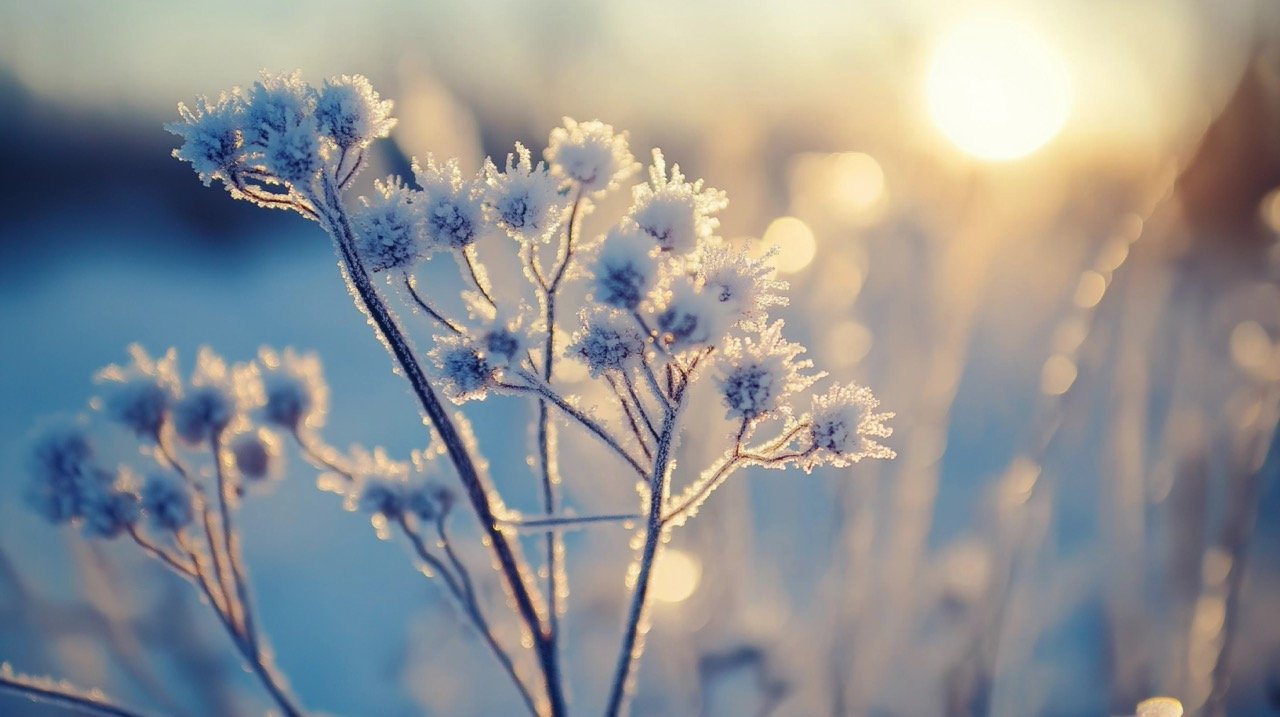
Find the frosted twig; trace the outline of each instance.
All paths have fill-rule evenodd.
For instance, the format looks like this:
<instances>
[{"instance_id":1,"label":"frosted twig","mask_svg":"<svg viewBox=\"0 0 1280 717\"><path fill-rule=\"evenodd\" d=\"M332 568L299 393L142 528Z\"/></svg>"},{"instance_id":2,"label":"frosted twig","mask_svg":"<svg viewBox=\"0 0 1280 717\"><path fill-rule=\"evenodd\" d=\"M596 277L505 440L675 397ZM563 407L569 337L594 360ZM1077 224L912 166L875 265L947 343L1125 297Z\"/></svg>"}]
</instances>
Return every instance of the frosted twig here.
<instances>
[{"instance_id":1,"label":"frosted twig","mask_svg":"<svg viewBox=\"0 0 1280 717\"><path fill-rule=\"evenodd\" d=\"M417 306L430 316L433 319L456 335L460 335L462 331L456 324L445 317L423 299L417 291L414 278L407 272L404 276L404 282L406 287Z\"/></svg>"},{"instance_id":2,"label":"frosted twig","mask_svg":"<svg viewBox=\"0 0 1280 717\"><path fill-rule=\"evenodd\" d=\"M75 687L64 681L56 681L50 678L41 678L24 675L14 672L8 663L1 663L0 668L0 690L6 690L26 697L34 701L66 707L75 712L110 717L146 717L144 713L108 702L105 696L98 690L83 690Z\"/></svg>"},{"instance_id":3,"label":"frosted twig","mask_svg":"<svg viewBox=\"0 0 1280 717\"><path fill-rule=\"evenodd\" d=\"M601 523L611 523L615 522L624 523L643 519L644 515L636 514L603 514L601 515L550 515L540 518L507 519L502 521L502 525L511 526L517 529L531 529L575 527Z\"/></svg>"}]
</instances>

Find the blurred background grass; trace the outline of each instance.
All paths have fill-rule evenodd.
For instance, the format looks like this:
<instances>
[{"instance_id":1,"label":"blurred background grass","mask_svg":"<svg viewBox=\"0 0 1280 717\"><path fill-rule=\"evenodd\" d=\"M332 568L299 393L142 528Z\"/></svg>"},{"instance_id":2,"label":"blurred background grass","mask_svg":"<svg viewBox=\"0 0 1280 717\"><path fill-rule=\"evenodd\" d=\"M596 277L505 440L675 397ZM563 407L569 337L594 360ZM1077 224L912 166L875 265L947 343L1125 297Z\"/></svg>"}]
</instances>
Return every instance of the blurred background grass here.
<instances>
[{"instance_id":1,"label":"blurred background grass","mask_svg":"<svg viewBox=\"0 0 1280 717\"><path fill-rule=\"evenodd\" d=\"M1280 301L1275 243L1280 203L1280 12L1268 2L757 2L181 3L0 1L0 323L0 461L11 468L0 481L0 657L25 670L61 674L170 715L251 712L262 704L186 587L116 545L89 545L27 516L16 497L23 435L38 416L82 407L94 369L122 358L126 343L178 347L188 362L202 342L237 360L270 343L320 351L335 395L329 440L384 445L400 456L423 441L413 403L351 307L326 239L307 222L232 202L169 157L175 102L250 81L259 69L301 69L309 80L359 71L396 104L400 123L362 180L406 170L409 155L458 156L470 171L519 140L537 149L563 114L627 128L640 159L654 146L731 197L721 233L780 245L779 268L794 286L788 326L833 373L867 382L897 414L894 464L812 476L761 474L734 480L674 544L688 560L667 571L671 600L658 611L635 713L728 715L1121 714L1149 693L1173 694L1193 713L1273 714L1280 699L1280 532L1272 441L1280 366ZM311 469L295 461L286 486L245 508L245 544L266 626L283 667L308 705L338 714L501 715L515 703L440 594L333 497L314 490ZM616 643L628 535L616 531L569 541L576 610L569 624L577 703L593 709ZM533 508L535 483L524 474L526 416L502 400L469 409L510 506ZM569 490L583 508L623 505L629 489L575 470ZM686 446L682 462L696 466L715 453L719 434ZM626 204L623 196L591 218L597 231ZM4 714L46 714L0 694Z\"/></svg>"}]
</instances>

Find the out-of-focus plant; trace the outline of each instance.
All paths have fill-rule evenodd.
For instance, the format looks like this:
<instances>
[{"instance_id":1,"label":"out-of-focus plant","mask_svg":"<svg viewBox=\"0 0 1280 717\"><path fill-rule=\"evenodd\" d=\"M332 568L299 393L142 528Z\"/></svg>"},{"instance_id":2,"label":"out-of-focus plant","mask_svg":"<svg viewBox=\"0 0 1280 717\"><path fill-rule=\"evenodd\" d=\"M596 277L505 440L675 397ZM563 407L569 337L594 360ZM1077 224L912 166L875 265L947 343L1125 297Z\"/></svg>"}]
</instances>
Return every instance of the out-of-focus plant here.
<instances>
[{"instance_id":1,"label":"out-of-focus plant","mask_svg":"<svg viewBox=\"0 0 1280 717\"><path fill-rule=\"evenodd\" d=\"M837 466L894 455L878 441L891 433L870 390L842 383L814 395L809 389L824 377L768 313L787 299L767 262L714 235L726 195L687 178L655 149L647 183L634 186L631 207L602 237L584 236L583 219L637 170L626 135L601 122L566 122L552 132L543 163L518 143L501 170L490 160L476 177L464 177L456 161L414 163L414 185L394 176L374 183L375 194L349 203L343 195L366 162L367 147L393 127L390 109L362 77L338 77L312 88L296 73L265 76L253 86L180 107L182 119L168 128L184 140L173 155L190 163L206 186L220 181L235 198L298 213L318 223L333 239L347 285L419 401L430 430L430 446L404 463L358 447L343 453L322 440L327 394L318 358L264 349L256 362L232 366L203 349L191 380L180 381L173 350L157 360L135 347L131 365L104 369L93 416L127 427L142 445L145 465L114 468L98 454L90 424L84 417L49 425L33 441L29 503L54 523L78 523L91 538L125 536L200 588L239 651L285 714L304 713L274 667L254 611L234 521L237 503L278 473L285 438L325 474L320 484L346 494L348 507L371 514L380 532L404 534L428 575L442 582L512 681L533 715L567 714L567 685L560 663L561 619L569 601L562 530L616 522L638 526L626 579L630 594L604 713L625 714L644 644L654 566L672 531L694 516L712 493L738 469ZM507 509L463 412L449 412L439 394L458 405L496 395L536 402L536 448L529 461L543 500L533 516ZM634 484L638 503L606 515L578 515L563 506L557 445L557 419L599 440ZM500 581L524 633L519 647L502 643L447 526L456 502L473 511ZM414 268L436 254L452 255L468 288L458 311L445 293L415 281ZM107 714L134 714L90 694L4 674L0 684ZM577 361L615 403L598 411L558 386L556 364ZM724 442L720 457L676 486L676 452L684 438ZM724 404L728 431L683 425L690 402L709 399ZM430 348L422 351L409 339L388 291L434 330ZM541 534L545 544L539 583L517 540L520 530ZM487 252L512 254L524 277L492 277L480 255ZM532 677L517 670L516 649L531 649L537 669ZM459 483L461 499L441 481L450 472ZM574 283L585 289L585 301L565 292Z\"/></svg>"}]
</instances>

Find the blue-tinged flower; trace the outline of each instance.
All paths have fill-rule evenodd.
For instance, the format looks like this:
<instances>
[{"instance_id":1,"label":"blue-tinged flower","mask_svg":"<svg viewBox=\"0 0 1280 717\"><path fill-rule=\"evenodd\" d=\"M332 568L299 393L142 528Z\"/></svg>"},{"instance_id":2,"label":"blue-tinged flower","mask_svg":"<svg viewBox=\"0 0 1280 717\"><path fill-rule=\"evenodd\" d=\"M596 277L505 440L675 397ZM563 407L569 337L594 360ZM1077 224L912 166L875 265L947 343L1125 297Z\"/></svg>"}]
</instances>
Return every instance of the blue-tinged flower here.
<instances>
[{"instance_id":1,"label":"blue-tinged flower","mask_svg":"<svg viewBox=\"0 0 1280 717\"><path fill-rule=\"evenodd\" d=\"M656 315L655 320L660 340L675 352L704 348L718 344L724 336L732 321L724 305L712 293L701 291L686 276L675 280L674 286L665 292L665 300Z\"/></svg>"},{"instance_id":2,"label":"blue-tinged flower","mask_svg":"<svg viewBox=\"0 0 1280 717\"><path fill-rule=\"evenodd\" d=\"M711 237L720 221L712 215L728 206L728 201L724 192L713 189L704 189L702 180L689 184L677 165L673 166L668 179L665 160L660 150L654 149L649 184L636 185L633 190L633 204L628 216L661 250L678 255L688 254L699 248L700 244Z\"/></svg>"},{"instance_id":3,"label":"blue-tinged flower","mask_svg":"<svg viewBox=\"0 0 1280 717\"><path fill-rule=\"evenodd\" d=\"M424 196L404 185L399 178L390 177L382 181L374 180L375 194L372 198L360 197L360 204L352 214L352 221L357 238L357 246L369 269L374 272L411 268L431 247L426 239L425 222L420 201Z\"/></svg>"},{"instance_id":4,"label":"blue-tinged flower","mask_svg":"<svg viewBox=\"0 0 1280 717\"><path fill-rule=\"evenodd\" d=\"M387 136L396 123L396 119L389 117L394 103L389 100L382 100L366 78L360 75L344 75L327 79L317 95L315 113L320 132L342 149L363 148L373 140Z\"/></svg>"},{"instance_id":5,"label":"blue-tinged flower","mask_svg":"<svg viewBox=\"0 0 1280 717\"><path fill-rule=\"evenodd\" d=\"M628 147L627 132L615 133L613 127L598 121L578 122L565 116L563 127L555 128L551 133L545 156L555 176L576 183L584 193L599 195L612 189L631 175L639 167Z\"/></svg>"},{"instance_id":6,"label":"blue-tinged flower","mask_svg":"<svg viewBox=\"0 0 1280 717\"><path fill-rule=\"evenodd\" d=\"M189 162L205 186L210 186L214 180L226 180L242 162L245 155L241 130L244 114L243 102L238 95L222 93L214 100L203 97L197 99L192 108L180 102L178 109L181 121L166 124L164 129L182 138L183 144L172 151L172 155L179 160Z\"/></svg>"},{"instance_id":7,"label":"blue-tinged flower","mask_svg":"<svg viewBox=\"0 0 1280 717\"><path fill-rule=\"evenodd\" d=\"M243 130L244 143L254 145L260 150L267 150L273 137L290 133L308 121L312 121L311 129L315 133L314 116L316 93L302 79L299 70L290 73L266 74L248 90L244 103Z\"/></svg>"},{"instance_id":8,"label":"blue-tinged flower","mask_svg":"<svg viewBox=\"0 0 1280 717\"><path fill-rule=\"evenodd\" d=\"M173 422L175 430L182 439L192 444L203 443L225 431L234 421L263 402L263 386L253 364L237 364L230 367L208 347L201 347L188 391L173 407Z\"/></svg>"},{"instance_id":9,"label":"blue-tinged flower","mask_svg":"<svg viewBox=\"0 0 1280 717\"><path fill-rule=\"evenodd\" d=\"M476 242L485 228L482 182L464 182L456 158L438 165L432 156L428 156L425 168L415 161L413 168L417 182L422 188L421 212L425 247L428 251L436 249L462 250Z\"/></svg>"},{"instance_id":10,"label":"blue-tinged flower","mask_svg":"<svg viewBox=\"0 0 1280 717\"><path fill-rule=\"evenodd\" d=\"M776 280L776 269L764 258L751 258L748 253L723 245L705 246L698 266L698 277L703 291L715 297L724 307L735 323L756 324L765 319L771 307L787 305L789 299L783 294L788 288L788 282Z\"/></svg>"},{"instance_id":11,"label":"blue-tinged flower","mask_svg":"<svg viewBox=\"0 0 1280 717\"><path fill-rule=\"evenodd\" d=\"M484 350L465 337L450 336L438 338L436 346L428 353L435 376L441 384L443 391L448 398L458 404L471 400L482 400L496 384L498 365L488 358Z\"/></svg>"},{"instance_id":12,"label":"blue-tinged flower","mask_svg":"<svg viewBox=\"0 0 1280 717\"><path fill-rule=\"evenodd\" d=\"M89 537L109 539L118 536L136 524L142 516L138 496L127 490L109 488L88 495L83 507L82 522L84 533Z\"/></svg>"},{"instance_id":13,"label":"blue-tinged flower","mask_svg":"<svg viewBox=\"0 0 1280 717\"><path fill-rule=\"evenodd\" d=\"M499 172L491 160L486 160L484 171L485 178L484 201L496 223L513 238L522 241L549 240L560 226L567 208L567 198L559 190L559 180L550 173L543 162L533 165L530 150L517 142L515 155L507 155L505 172Z\"/></svg>"},{"instance_id":14,"label":"blue-tinged flower","mask_svg":"<svg viewBox=\"0 0 1280 717\"><path fill-rule=\"evenodd\" d=\"M258 428L237 433L226 443L232 462L240 476L250 483L263 483L269 480L283 476L283 457L279 438L268 429Z\"/></svg>"},{"instance_id":15,"label":"blue-tinged flower","mask_svg":"<svg viewBox=\"0 0 1280 717\"><path fill-rule=\"evenodd\" d=\"M287 347L282 353L264 346L259 352L260 376L264 391L261 418L267 423L294 433L303 428L319 428L323 425L328 408L328 388L323 376L321 360L315 353L299 354Z\"/></svg>"},{"instance_id":16,"label":"blue-tinged flower","mask_svg":"<svg viewBox=\"0 0 1280 717\"><path fill-rule=\"evenodd\" d=\"M317 177L325 162L314 117L307 117L297 124L278 132L271 132L266 138L262 156L263 165L270 173L289 184L307 186Z\"/></svg>"},{"instance_id":17,"label":"blue-tinged flower","mask_svg":"<svg viewBox=\"0 0 1280 717\"><path fill-rule=\"evenodd\" d=\"M69 418L63 417L50 420L36 429L30 440L27 459L28 480L24 490L24 497L29 506L46 519L55 524L70 521L80 515L85 489L85 479L92 469L94 448L84 417Z\"/></svg>"},{"instance_id":18,"label":"blue-tinged flower","mask_svg":"<svg viewBox=\"0 0 1280 717\"><path fill-rule=\"evenodd\" d=\"M646 338L632 317L614 310L600 308L593 311L584 311L579 315L583 326L573 337L572 342L566 350L566 356L583 361L587 366L592 377L597 377L603 373L611 371L624 371L639 364L646 350Z\"/></svg>"},{"instance_id":19,"label":"blue-tinged flower","mask_svg":"<svg viewBox=\"0 0 1280 717\"><path fill-rule=\"evenodd\" d=\"M801 421L808 424L812 451L802 465L807 471L819 465L844 467L866 458L889 459L896 455L892 450L878 443L877 439L891 436L892 430L884 422L895 414L873 412L880 405L869 389L853 384L841 384L834 386L822 395L814 397L810 414Z\"/></svg>"},{"instance_id":20,"label":"blue-tinged flower","mask_svg":"<svg viewBox=\"0 0 1280 717\"><path fill-rule=\"evenodd\" d=\"M790 414L785 401L789 396L812 385L822 375L805 373L813 367L812 361L797 359L805 348L781 337L782 321L777 321L763 330L759 337L728 338L720 357L716 381L728 418L749 421L772 415Z\"/></svg>"},{"instance_id":21,"label":"blue-tinged flower","mask_svg":"<svg viewBox=\"0 0 1280 717\"><path fill-rule=\"evenodd\" d=\"M142 438L157 440L173 405L180 393L180 384L176 369L176 352L171 348L162 358L154 359L139 345L133 344L128 349L133 362L125 366L111 365L101 370L96 377L101 395L91 403L109 419L126 427Z\"/></svg>"},{"instance_id":22,"label":"blue-tinged flower","mask_svg":"<svg viewBox=\"0 0 1280 717\"><path fill-rule=\"evenodd\" d=\"M155 528L166 531L179 531L191 523L194 516L193 495L191 489L179 475L165 473L153 473L147 477L141 488L140 495L140 503Z\"/></svg>"},{"instance_id":23,"label":"blue-tinged flower","mask_svg":"<svg viewBox=\"0 0 1280 717\"><path fill-rule=\"evenodd\" d=\"M625 223L611 229L600 247L594 263L593 284L593 297L604 304L629 311L635 311L655 284L660 268L653 245L631 223Z\"/></svg>"}]
</instances>

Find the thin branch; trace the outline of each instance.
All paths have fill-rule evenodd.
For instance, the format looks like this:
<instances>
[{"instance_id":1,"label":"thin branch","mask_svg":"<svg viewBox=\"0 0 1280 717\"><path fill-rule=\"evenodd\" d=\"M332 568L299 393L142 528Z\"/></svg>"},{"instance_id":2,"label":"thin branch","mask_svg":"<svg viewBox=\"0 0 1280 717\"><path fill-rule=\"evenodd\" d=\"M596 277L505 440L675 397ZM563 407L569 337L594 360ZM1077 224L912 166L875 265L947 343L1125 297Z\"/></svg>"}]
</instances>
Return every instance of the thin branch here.
<instances>
[{"instance_id":1,"label":"thin branch","mask_svg":"<svg viewBox=\"0 0 1280 717\"><path fill-rule=\"evenodd\" d=\"M481 273L476 264L474 254L474 249L471 245L462 249L463 262L467 268L472 282L490 306L496 309L497 305L484 281L482 279Z\"/></svg>"},{"instance_id":2,"label":"thin branch","mask_svg":"<svg viewBox=\"0 0 1280 717\"><path fill-rule=\"evenodd\" d=\"M619 522L624 523L643 519L645 515L633 514L608 514L579 516L575 515L552 515L540 518L526 518L502 521L502 525L508 525L520 529L536 529L562 527L572 527L603 523Z\"/></svg>"},{"instance_id":3,"label":"thin branch","mask_svg":"<svg viewBox=\"0 0 1280 717\"><path fill-rule=\"evenodd\" d=\"M173 555L162 547L147 540L138 530L135 526L128 526L128 532L135 542L153 557L165 563L169 568L186 577L195 580L199 579L196 568L192 565L184 564L180 557Z\"/></svg>"},{"instance_id":4,"label":"thin branch","mask_svg":"<svg viewBox=\"0 0 1280 717\"><path fill-rule=\"evenodd\" d=\"M625 372L623 375L623 381L632 400L635 404L642 418L652 437L656 440L659 434L655 425L636 390L630 374Z\"/></svg>"},{"instance_id":5,"label":"thin branch","mask_svg":"<svg viewBox=\"0 0 1280 717\"><path fill-rule=\"evenodd\" d=\"M459 335L463 332L458 325L448 319L441 313L428 304L416 291L416 281L407 271L404 275L405 285L417 306L430 316L433 319L455 334Z\"/></svg>"},{"instance_id":6,"label":"thin branch","mask_svg":"<svg viewBox=\"0 0 1280 717\"><path fill-rule=\"evenodd\" d=\"M606 373L606 378L616 398L617 398L633 434L645 455L646 460L652 460L653 456L644 433L640 430L640 426L628 400L622 393L617 382L612 375Z\"/></svg>"},{"instance_id":7,"label":"thin branch","mask_svg":"<svg viewBox=\"0 0 1280 717\"><path fill-rule=\"evenodd\" d=\"M221 438L220 434L214 434L210 439L210 449L213 455L217 482L225 553L236 594L244 636L257 653L258 636L246 581L242 558L239 553L238 539L235 533L230 505L235 489L227 475L223 463Z\"/></svg>"},{"instance_id":8,"label":"thin branch","mask_svg":"<svg viewBox=\"0 0 1280 717\"><path fill-rule=\"evenodd\" d=\"M17 675L8 669L0 670L0 690L6 690L23 696L35 701L65 707L75 712L110 717L145 717L145 713L107 702L97 691L85 691L70 686L64 681L55 682L51 679L40 679Z\"/></svg>"}]
</instances>

